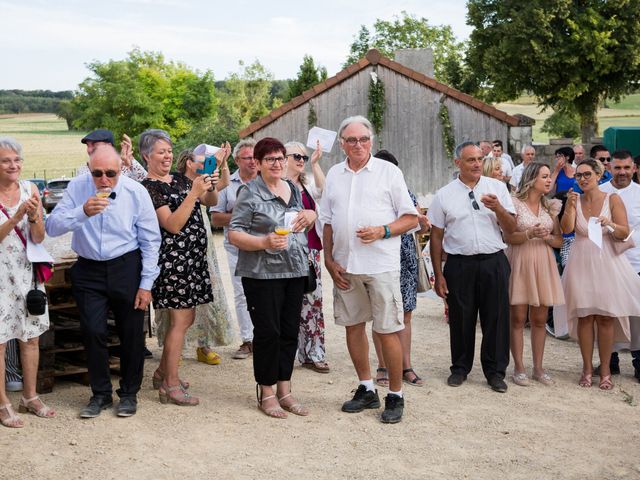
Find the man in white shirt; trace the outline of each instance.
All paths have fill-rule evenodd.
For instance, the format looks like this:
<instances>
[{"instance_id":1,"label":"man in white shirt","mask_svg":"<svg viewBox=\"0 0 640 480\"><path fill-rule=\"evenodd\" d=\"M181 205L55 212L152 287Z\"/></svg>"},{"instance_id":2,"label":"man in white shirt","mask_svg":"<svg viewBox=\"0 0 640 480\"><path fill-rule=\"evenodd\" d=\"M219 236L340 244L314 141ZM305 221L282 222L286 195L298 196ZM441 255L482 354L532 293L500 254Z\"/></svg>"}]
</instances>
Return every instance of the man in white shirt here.
<instances>
[{"instance_id":1,"label":"man in white shirt","mask_svg":"<svg viewBox=\"0 0 640 480\"><path fill-rule=\"evenodd\" d=\"M508 183L513 187L514 191L518 189L518 185L522 176L525 167L529 164L534 161L535 157L535 148L530 145L524 145L521 150L522 163L515 167L513 170L511 179Z\"/></svg>"},{"instance_id":2,"label":"man in white shirt","mask_svg":"<svg viewBox=\"0 0 640 480\"><path fill-rule=\"evenodd\" d=\"M574 160L572 165L575 169L584 159L585 153L584 146L580 144L578 144L573 147L574 155L575 155Z\"/></svg>"},{"instance_id":3,"label":"man in white shirt","mask_svg":"<svg viewBox=\"0 0 640 480\"><path fill-rule=\"evenodd\" d=\"M640 273L640 186L631 180L636 170L632 155L628 150L619 150L613 153L610 169L613 176L610 182L600 185L600 190L607 193L617 193L621 198L626 208L629 226L632 232L632 237L635 247L625 251L625 255L636 272ZM630 325L631 341L628 347L631 351L632 361L635 371L635 377L640 383L640 317L629 317ZM620 374L618 350L622 348L622 345L614 345L614 352L612 353L610 366L612 374ZM599 374L599 367L597 367L593 374Z\"/></svg>"},{"instance_id":4,"label":"man in white shirt","mask_svg":"<svg viewBox=\"0 0 640 480\"><path fill-rule=\"evenodd\" d=\"M400 283L400 235L417 226L418 213L409 195L402 173L395 165L371 156L373 132L370 122L361 115L344 119L337 133L347 159L329 169L320 208L320 219L323 226L323 241L326 266L334 282L334 312L336 324L345 326L348 349L360 383L352 400L343 403L342 412L354 413L381 406L372 378L369 362L369 345L365 327L367 322L372 321L374 331L380 334L383 353L389 372L389 393L385 399L385 409L380 420L385 423L396 423L401 420L404 404L402 389L402 348L397 332L404 328Z\"/></svg>"},{"instance_id":5,"label":"man in white shirt","mask_svg":"<svg viewBox=\"0 0 640 480\"><path fill-rule=\"evenodd\" d=\"M432 225L430 250L435 276L435 292L447 301L449 312L449 321L452 363L448 384L455 387L462 385L473 366L475 343L476 322L479 313L483 337L481 351L481 360L483 371L488 383L493 390L501 393L506 392L507 386L504 379L509 360L509 283L510 267L503 251L506 247L500 232L512 233L516 228L515 211L510 195L504 183L482 175L482 165L483 157L480 149L469 141L457 146L455 163L460 170L459 178L437 191L429 210L429 217ZM442 268L443 253L447 254L446 266Z\"/></svg>"},{"instance_id":6,"label":"man in white shirt","mask_svg":"<svg viewBox=\"0 0 640 480\"><path fill-rule=\"evenodd\" d=\"M254 139L243 139L235 146L233 154L234 160L239 169L230 176L230 184L219 193L218 203L211 209L211 224L217 227L224 227L224 246L226 251L234 292L234 300L237 318L242 342L239 348L233 355L233 359L246 359L252 354L253 328L242 284L241 277L235 275L238 258L238 248L230 244L228 240L228 227L236 200L237 191L240 186L254 179L257 175L257 164L253 156L253 150L255 143Z\"/></svg>"}]
</instances>

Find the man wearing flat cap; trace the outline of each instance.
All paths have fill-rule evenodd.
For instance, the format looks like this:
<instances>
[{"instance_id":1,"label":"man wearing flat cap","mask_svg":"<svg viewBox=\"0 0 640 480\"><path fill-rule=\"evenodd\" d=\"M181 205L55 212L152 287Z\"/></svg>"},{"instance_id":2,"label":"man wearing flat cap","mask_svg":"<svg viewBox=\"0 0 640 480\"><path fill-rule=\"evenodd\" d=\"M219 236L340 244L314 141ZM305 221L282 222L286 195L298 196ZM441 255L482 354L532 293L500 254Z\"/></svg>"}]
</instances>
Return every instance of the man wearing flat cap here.
<instances>
[{"instance_id":1,"label":"man wearing flat cap","mask_svg":"<svg viewBox=\"0 0 640 480\"><path fill-rule=\"evenodd\" d=\"M133 156L133 148L131 139L124 133L121 143L121 151L120 155L122 160L122 174L136 181L140 182L147 176L147 172L144 168ZM81 143L85 144L87 149L87 154L90 156L99 145L110 145L115 147L114 137L113 132L107 129L98 129L91 132L81 139ZM79 176L89 172L85 164L77 169L76 175Z\"/></svg>"}]
</instances>

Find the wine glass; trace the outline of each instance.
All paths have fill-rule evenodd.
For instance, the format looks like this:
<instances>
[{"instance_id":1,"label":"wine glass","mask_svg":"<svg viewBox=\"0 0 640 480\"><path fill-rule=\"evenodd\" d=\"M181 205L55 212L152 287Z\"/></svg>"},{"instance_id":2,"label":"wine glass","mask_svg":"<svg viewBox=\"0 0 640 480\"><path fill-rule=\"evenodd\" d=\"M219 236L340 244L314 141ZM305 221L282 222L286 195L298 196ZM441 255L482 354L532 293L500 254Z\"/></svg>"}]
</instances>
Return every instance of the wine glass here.
<instances>
[{"instance_id":1,"label":"wine glass","mask_svg":"<svg viewBox=\"0 0 640 480\"><path fill-rule=\"evenodd\" d=\"M99 198L108 198L112 192L112 188L110 187L99 187L96 192L96 196Z\"/></svg>"},{"instance_id":2,"label":"wine glass","mask_svg":"<svg viewBox=\"0 0 640 480\"><path fill-rule=\"evenodd\" d=\"M276 235L286 236L290 234L291 230L289 225L277 225L274 229L274 233L278 234ZM270 254L276 254L283 250L284 250L289 247L287 243L287 247L285 247L281 249L265 249L266 252Z\"/></svg>"}]
</instances>

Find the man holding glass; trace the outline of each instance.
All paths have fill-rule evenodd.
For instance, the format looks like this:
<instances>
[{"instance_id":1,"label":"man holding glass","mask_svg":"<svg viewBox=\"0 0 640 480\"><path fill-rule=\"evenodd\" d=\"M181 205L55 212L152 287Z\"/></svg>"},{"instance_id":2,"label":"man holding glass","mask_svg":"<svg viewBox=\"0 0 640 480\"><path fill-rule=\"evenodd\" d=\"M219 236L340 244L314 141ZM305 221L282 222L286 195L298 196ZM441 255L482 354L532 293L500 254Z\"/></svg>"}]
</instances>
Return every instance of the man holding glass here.
<instances>
[{"instance_id":1,"label":"man holding glass","mask_svg":"<svg viewBox=\"0 0 640 480\"><path fill-rule=\"evenodd\" d=\"M365 327L367 322L372 321L374 330L381 335L383 355L389 371L389 393L385 399L385 409L380 420L385 423L396 423L401 420L404 404L402 389L402 348L397 332L404 329L402 299L400 289L400 235L417 226L418 213L410 197L401 171L393 164L371 156L373 137L371 123L361 115L344 119L337 133L347 158L328 171L320 208L326 266L334 282L334 312L336 323L346 327L347 346L359 380L359 385L352 400L343 403L342 411L352 413L380 407L380 401L372 379L369 361L369 345Z\"/></svg>"},{"instance_id":2,"label":"man holding glass","mask_svg":"<svg viewBox=\"0 0 640 480\"><path fill-rule=\"evenodd\" d=\"M89 403L81 412L81 418L97 417L101 411L112 406L112 389L109 364L107 314L109 309L113 312L120 341L120 388L117 392L120 398L117 414L124 417L135 414L137 407L136 395L140 388L143 375L144 355L144 337L143 332L144 312L151 301L151 287L159 272L158 256L161 240L157 217L147 190L134 180L121 175L121 158L111 145L102 145L94 150L89 160L89 173L74 178L69 184L61 201L46 221L47 235L54 237L72 231L72 248L79 256L71 271L72 292L76 301L84 337L92 396ZM97 196L107 192L106 197Z\"/></svg>"}]
</instances>

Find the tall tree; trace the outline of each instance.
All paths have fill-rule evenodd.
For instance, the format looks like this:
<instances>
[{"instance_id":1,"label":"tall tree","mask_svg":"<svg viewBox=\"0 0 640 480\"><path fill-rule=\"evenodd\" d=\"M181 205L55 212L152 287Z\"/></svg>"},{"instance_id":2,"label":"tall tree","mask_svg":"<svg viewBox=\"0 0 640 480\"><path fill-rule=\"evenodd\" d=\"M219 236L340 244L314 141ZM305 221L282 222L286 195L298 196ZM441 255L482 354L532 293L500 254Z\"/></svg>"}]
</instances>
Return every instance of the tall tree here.
<instances>
[{"instance_id":1,"label":"tall tree","mask_svg":"<svg viewBox=\"0 0 640 480\"><path fill-rule=\"evenodd\" d=\"M252 122L267 114L273 108L277 108L281 103L276 99L272 100L270 96L273 76L258 60L246 66L243 61L238 62L242 71L229 75L224 84L224 90L220 92L219 120L225 127L240 130L247 126Z\"/></svg>"},{"instance_id":2,"label":"tall tree","mask_svg":"<svg viewBox=\"0 0 640 480\"><path fill-rule=\"evenodd\" d=\"M105 63L95 61L87 66L93 74L80 84L77 95L72 102L75 127L81 129L107 128L113 130L117 137L122 133L136 135L148 128L164 128L176 139L183 136L204 119L212 119L215 113L214 81L210 72L202 74L193 71L181 63L165 62L163 55L155 52L142 52L138 49L134 49L125 60L111 60Z\"/></svg>"},{"instance_id":3,"label":"tall tree","mask_svg":"<svg viewBox=\"0 0 640 480\"><path fill-rule=\"evenodd\" d=\"M538 98L539 105L579 114L583 141L587 142L597 133L597 107L606 98L617 99L637 87L640 76L640 36L633 33L640 31L640 3L636 0L515 0L468 0L467 24L473 26L467 58L468 65L483 81L491 100L502 101L516 98L524 92L530 92Z\"/></svg>"},{"instance_id":4,"label":"tall tree","mask_svg":"<svg viewBox=\"0 0 640 480\"><path fill-rule=\"evenodd\" d=\"M327 79L327 69L323 66L316 66L313 57L309 55L304 55L303 60L297 75L297 78L293 80L289 80L289 90L287 100L289 100L301 94L315 85Z\"/></svg>"},{"instance_id":5,"label":"tall tree","mask_svg":"<svg viewBox=\"0 0 640 480\"><path fill-rule=\"evenodd\" d=\"M406 48L432 48L434 56L434 75L436 79L458 88L462 82L461 78L454 77L450 78L451 74L459 70L463 58L464 44L458 41L449 25L431 26L425 17L418 18L402 10L400 18L396 15L392 21L377 19L374 24L372 34L363 24L350 47L350 53L344 66L357 62L361 58L372 48L379 49L384 56L392 57L396 50ZM459 66L458 68L452 68L452 64Z\"/></svg>"}]
</instances>

